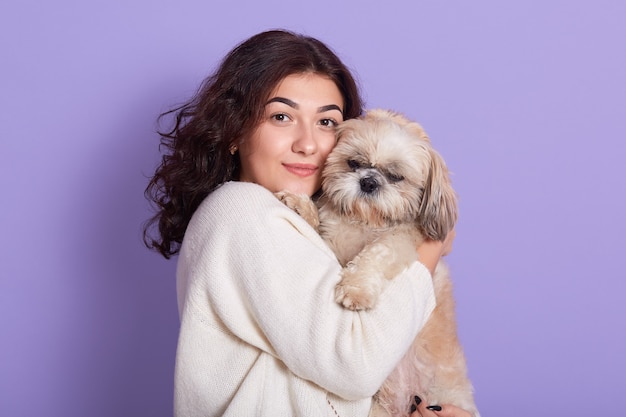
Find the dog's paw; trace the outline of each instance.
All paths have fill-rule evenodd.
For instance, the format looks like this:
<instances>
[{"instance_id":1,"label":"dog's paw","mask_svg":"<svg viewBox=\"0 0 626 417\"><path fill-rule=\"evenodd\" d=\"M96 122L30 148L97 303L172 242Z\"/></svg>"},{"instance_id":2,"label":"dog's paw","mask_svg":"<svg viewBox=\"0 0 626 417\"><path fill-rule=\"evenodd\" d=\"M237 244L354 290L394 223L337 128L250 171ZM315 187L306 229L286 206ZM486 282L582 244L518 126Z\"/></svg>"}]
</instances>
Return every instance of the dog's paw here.
<instances>
[{"instance_id":1,"label":"dog's paw","mask_svg":"<svg viewBox=\"0 0 626 417\"><path fill-rule=\"evenodd\" d=\"M335 301L340 304L342 304L345 308L356 311L359 310L369 309L375 306L378 297L376 292L370 291L366 288L358 286L342 284L340 283L335 288Z\"/></svg>"},{"instance_id":2,"label":"dog's paw","mask_svg":"<svg viewBox=\"0 0 626 417\"><path fill-rule=\"evenodd\" d=\"M359 255L345 266L341 273L341 280L335 288L335 301L352 310L358 310L371 309L376 305L379 295L382 291L385 280L384 276L381 271L376 268L368 268L367 263L363 263Z\"/></svg>"},{"instance_id":3,"label":"dog's paw","mask_svg":"<svg viewBox=\"0 0 626 417\"><path fill-rule=\"evenodd\" d=\"M312 226L317 231L319 228L319 216L317 208L315 204L307 194L294 194L286 191L275 192L275 196L285 205L293 210Z\"/></svg>"},{"instance_id":4,"label":"dog's paw","mask_svg":"<svg viewBox=\"0 0 626 417\"><path fill-rule=\"evenodd\" d=\"M298 205L302 204L302 200L307 197L301 195L292 193L288 191L280 191L273 194L281 201L281 202L291 209L296 210Z\"/></svg>"}]
</instances>

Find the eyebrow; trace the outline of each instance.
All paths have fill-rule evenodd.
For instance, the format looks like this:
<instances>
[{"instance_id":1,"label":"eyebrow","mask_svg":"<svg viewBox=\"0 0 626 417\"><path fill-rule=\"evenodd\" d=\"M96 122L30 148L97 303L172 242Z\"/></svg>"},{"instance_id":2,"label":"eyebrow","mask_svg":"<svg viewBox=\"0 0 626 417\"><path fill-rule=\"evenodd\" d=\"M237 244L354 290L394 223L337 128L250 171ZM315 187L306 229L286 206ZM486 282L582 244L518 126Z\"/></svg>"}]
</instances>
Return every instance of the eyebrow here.
<instances>
[{"instance_id":1,"label":"eyebrow","mask_svg":"<svg viewBox=\"0 0 626 417\"><path fill-rule=\"evenodd\" d=\"M281 97L274 97L267 102L266 105L275 102L279 102L287 105L295 109L299 109L299 105L295 102L287 98ZM317 109L318 114L332 110L338 110L343 116L343 112L339 106L335 104L328 105L322 106Z\"/></svg>"}]
</instances>

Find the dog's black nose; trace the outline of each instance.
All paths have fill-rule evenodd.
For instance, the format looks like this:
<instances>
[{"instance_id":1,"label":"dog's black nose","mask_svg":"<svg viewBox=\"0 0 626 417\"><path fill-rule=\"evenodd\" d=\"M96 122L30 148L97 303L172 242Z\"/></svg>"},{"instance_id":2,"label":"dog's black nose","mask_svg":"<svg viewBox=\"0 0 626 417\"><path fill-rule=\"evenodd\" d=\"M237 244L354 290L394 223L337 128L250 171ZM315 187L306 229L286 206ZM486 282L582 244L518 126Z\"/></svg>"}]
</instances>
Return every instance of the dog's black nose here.
<instances>
[{"instance_id":1,"label":"dog's black nose","mask_svg":"<svg viewBox=\"0 0 626 417\"><path fill-rule=\"evenodd\" d=\"M373 178L371 177L365 177L360 179L360 187L363 192L367 193L371 193L376 190L379 186L378 182Z\"/></svg>"}]
</instances>

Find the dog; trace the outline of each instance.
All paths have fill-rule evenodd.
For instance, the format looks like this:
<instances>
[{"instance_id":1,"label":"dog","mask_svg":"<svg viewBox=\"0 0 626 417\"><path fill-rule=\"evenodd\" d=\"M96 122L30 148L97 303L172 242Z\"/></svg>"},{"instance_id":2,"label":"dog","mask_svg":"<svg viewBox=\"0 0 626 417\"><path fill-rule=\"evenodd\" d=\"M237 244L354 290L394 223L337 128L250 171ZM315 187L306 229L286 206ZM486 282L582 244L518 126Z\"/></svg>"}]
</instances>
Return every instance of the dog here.
<instances>
[{"instance_id":1,"label":"dog","mask_svg":"<svg viewBox=\"0 0 626 417\"><path fill-rule=\"evenodd\" d=\"M416 248L424 239L443 240L454 227L458 216L457 199L444 161L433 148L428 136L420 125L393 111L376 109L367 112L364 116L341 123L337 129L337 145L329 155L322 173L322 193L316 203L306 196L280 192L277 197L307 220L317 230L334 252L343 267L341 280L335 290L335 300L346 308L356 310L373 308L387 281L395 277L417 259ZM429 405L448 404L457 406L479 417L473 396L473 387L468 377L465 357L457 335L452 285L447 266L440 261L432 278L437 302L436 307L404 357L376 394L370 417L408 416L415 394Z\"/></svg>"}]
</instances>

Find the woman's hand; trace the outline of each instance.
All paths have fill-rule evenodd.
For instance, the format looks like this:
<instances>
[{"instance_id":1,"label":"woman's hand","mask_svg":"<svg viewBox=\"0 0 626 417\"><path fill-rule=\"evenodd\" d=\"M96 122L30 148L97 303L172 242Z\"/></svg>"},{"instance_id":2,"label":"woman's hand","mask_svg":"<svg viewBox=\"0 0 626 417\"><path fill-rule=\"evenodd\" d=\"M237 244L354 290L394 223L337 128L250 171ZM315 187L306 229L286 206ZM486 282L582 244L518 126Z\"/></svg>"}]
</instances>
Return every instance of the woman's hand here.
<instances>
[{"instance_id":1,"label":"woman's hand","mask_svg":"<svg viewBox=\"0 0 626 417\"><path fill-rule=\"evenodd\" d=\"M456 234L455 229L452 229L447 235L444 241L425 240L417 249L419 260L422 263L428 268L432 275L441 257L447 255L451 252L454 239Z\"/></svg>"},{"instance_id":2,"label":"woman's hand","mask_svg":"<svg viewBox=\"0 0 626 417\"><path fill-rule=\"evenodd\" d=\"M469 412L452 405L434 406L430 406L420 400L417 404L412 406L411 410L416 410L411 413L411 417L473 417ZM420 398L416 397L416 401Z\"/></svg>"}]
</instances>

